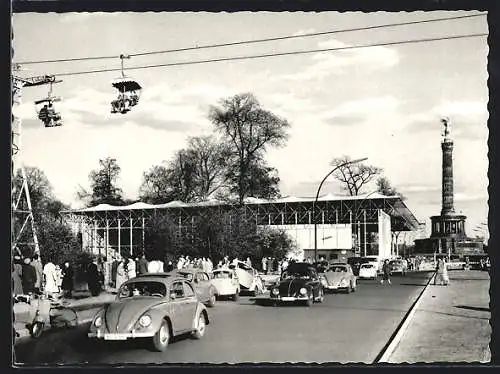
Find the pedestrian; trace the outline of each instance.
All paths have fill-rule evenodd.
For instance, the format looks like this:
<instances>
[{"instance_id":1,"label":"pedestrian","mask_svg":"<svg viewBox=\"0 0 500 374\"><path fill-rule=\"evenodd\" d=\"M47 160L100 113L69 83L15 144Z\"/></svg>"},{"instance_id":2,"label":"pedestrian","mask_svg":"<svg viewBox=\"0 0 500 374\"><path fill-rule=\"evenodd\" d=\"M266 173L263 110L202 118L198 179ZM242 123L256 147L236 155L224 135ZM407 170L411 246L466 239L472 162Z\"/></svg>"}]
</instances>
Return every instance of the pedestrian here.
<instances>
[{"instance_id":1,"label":"pedestrian","mask_svg":"<svg viewBox=\"0 0 500 374\"><path fill-rule=\"evenodd\" d=\"M99 280L99 275L97 263L97 259L95 257L92 262L87 266L87 280L89 291L90 291L92 296L97 296L99 295L101 290L101 286Z\"/></svg>"},{"instance_id":2,"label":"pedestrian","mask_svg":"<svg viewBox=\"0 0 500 374\"><path fill-rule=\"evenodd\" d=\"M127 279L131 279L136 277L136 263L132 257L131 256L128 260L127 265Z\"/></svg>"},{"instance_id":3,"label":"pedestrian","mask_svg":"<svg viewBox=\"0 0 500 374\"><path fill-rule=\"evenodd\" d=\"M148 273L148 262L144 253L141 253L139 259L138 259L136 268L138 276Z\"/></svg>"},{"instance_id":4,"label":"pedestrian","mask_svg":"<svg viewBox=\"0 0 500 374\"><path fill-rule=\"evenodd\" d=\"M23 293L22 280L22 266L19 262L20 258L16 256L13 262L12 263L11 278L13 286L13 290L12 291L14 296L17 295L22 295Z\"/></svg>"},{"instance_id":5,"label":"pedestrian","mask_svg":"<svg viewBox=\"0 0 500 374\"><path fill-rule=\"evenodd\" d=\"M446 260L444 258L443 261L443 272L442 276L443 280L443 285L447 286L449 283L449 278L448 273Z\"/></svg>"},{"instance_id":6,"label":"pedestrian","mask_svg":"<svg viewBox=\"0 0 500 374\"><path fill-rule=\"evenodd\" d=\"M53 262L49 259L45 265L43 269L44 281L44 291L47 296L51 297L58 292L57 279L57 274L56 267Z\"/></svg>"},{"instance_id":7,"label":"pedestrian","mask_svg":"<svg viewBox=\"0 0 500 374\"><path fill-rule=\"evenodd\" d=\"M116 271L116 277L115 286L117 290L120 288L123 283L127 280L126 277L126 264L125 266L126 259L122 258L121 258L117 266Z\"/></svg>"},{"instance_id":8,"label":"pedestrian","mask_svg":"<svg viewBox=\"0 0 500 374\"><path fill-rule=\"evenodd\" d=\"M117 255L113 257L113 261L111 265L111 286L116 289L117 271L118 266L120 263L119 255Z\"/></svg>"},{"instance_id":9,"label":"pedestrian","mask_svg":"<svg viewBox=\"0 0 500 374\"><path fill-rule=\"evenodd\" d=\"M388 283L390 286L391 282L391 278L390 280L391 272L391 266L388 259L385 259L382 268L383 276L381 281L379 282L384 285L384 281Z\"/></svg>"},{"instance_id":10,"label":"pedestrian","mask_svg":"<svg viewBox=\"0 0 500 374\"><path fill-rule=\"evenodd\" d=\"M61 293L62 279L62 270L60 266L58 265L56 265L56 277L57 293Z\"/></svg>"},{"instance_id":11,"label":"pedestrian","mask_svg":"<svg viewBox=\"0 0 500 374\"><path fill-rule=\"evenodd\" d=\"M34 292L35 290L35 285L37 277L35 268L31 265L31 260L28 256L24 259L24 263L22 266L22 284L23 290L25 294L30 294Z\"/></svg>"},{"instance_id":12,"label":"pedestrian","mask_svg":"<svg viewBox=\"0 0 500 374\"><path fill-rule=\"evenodd\" d=\"M251 257L247 257L246 261L246 265L250 267L252 267L252 262L250 258Z\"/></svg>"},{"instance_id":13,"label":"pedestrian","mask_svg":"<svg viewBox=\"0 0 500 374\"><path fill-rule=\"evenodd\" d=\"M267 261L266 257L263 257L261 263L262 261L262 271L265 275L267 272Z\"/></svg>"},{"instance_id":14,"label":"pedestrian","mask_svg":"<svg viewBox=\"0 0 500 374\"><path fill-rule=\"evenodd\" d=\"M63 269L62 289L65 298L72 298L72 294L74 287L74 273L73 269L70 265L69 262L65 262Z\"/></svg>"},{"instance_id":15,"label":"pedestrian","mask_svg":"<svg viewBox=\"0 0 500 374\"><path fill-rule=\"evenodd\" d=\"M42 290L43 286L43 268L38 254L35 253L32 260L31 265L35 268L36 274L35 292L39 292Z\"/></svg>"},{"instance_id":16,"label":"pedestrian","mask_svg":"<svg viewBox=\"0 0 500 374\"><path fill-rule=\"evenodd\" d=\"M168 261L167 265L165 270L168 272L170 272L174 270L174 267L172 261Z\"/></svg>"}]
</instances>

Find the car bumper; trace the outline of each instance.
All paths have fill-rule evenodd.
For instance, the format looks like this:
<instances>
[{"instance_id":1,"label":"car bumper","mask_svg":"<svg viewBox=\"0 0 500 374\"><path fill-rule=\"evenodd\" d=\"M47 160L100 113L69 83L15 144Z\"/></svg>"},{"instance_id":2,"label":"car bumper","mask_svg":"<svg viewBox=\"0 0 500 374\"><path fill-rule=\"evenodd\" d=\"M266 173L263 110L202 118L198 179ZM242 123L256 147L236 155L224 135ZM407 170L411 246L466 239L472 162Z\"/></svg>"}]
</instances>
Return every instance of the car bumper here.
<instances>
[{"instance_id":1,"label":"car bumper","mask_svg":"<svg viewBox=\"0 0 500 374\"><path fill-rule=\"evenodd\" d=\"M349 287L348 286L332 285L327 285L323 287L329 290L345 290Z\"/></svg>"},{"instance_id":2,"label":"car bumper","mask_svg":"<svg viewBox=\"0 0 500 374\"><path fill-rule=\"evenodd\" d=\"M292 297L288 296L273 296L272 295L271 300L275 301L286 302L292 302L305 301L309 300L309 297L307 295L305 296Z\"/></svg>"},{"instance_id":3,"label":"car bumper","mask_svg":"<svg viewBox=\"0 0 500 374\"><path fill-rule=\"evenodd\" d=\"M86 335L90 338L94 338L112 341L121 340L125 340L139 338L153 337L156 333L152 331L150 332L134 332L134 331L126 333L110 333L99 331L94 332L90 332Z\"/></svg>"}]
</instances>

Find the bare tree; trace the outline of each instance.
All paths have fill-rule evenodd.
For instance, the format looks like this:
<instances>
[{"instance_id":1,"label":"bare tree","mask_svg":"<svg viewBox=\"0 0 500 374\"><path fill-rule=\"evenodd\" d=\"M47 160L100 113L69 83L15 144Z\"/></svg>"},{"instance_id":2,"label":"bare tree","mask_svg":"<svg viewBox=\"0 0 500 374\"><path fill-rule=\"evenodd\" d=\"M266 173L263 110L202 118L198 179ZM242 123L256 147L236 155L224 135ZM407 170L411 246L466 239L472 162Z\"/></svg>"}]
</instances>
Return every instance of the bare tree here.
<instances>
[{"instance_id":1,"label":"bare tree","mask_svg":"<svg viewBox=\"0 0 500 374\"><path fill-rule=\"evenodd\" d=\"M343 156L339 158L334 158L330 165L335 166L340 166L333 176L338 180L343 183L343 188L352 196L357 196L365 185L369 183L384 170L380 168L370 165L366 165L362 163L350 164L345 164L346 162L351 161L351 158L347 156ZM341 166L342 164L346 165Z\"/></svg>"},{"instance_id":2,"label":"bare tree","mask_svg":"<svg viewBox=\"0 0 500 374\"><path fill-rule=\"evenodd\" d=\"M270 146L278 147L283 146L288 136L286 131L289 126L287 121L268 111L262 109L256 98L251 93L243 93L224 100L219 107L211 106L209 117L212 122L231 148L234 160L233 164L236 169L238 198L240 204L243 204L244 199L247 195L247 183L245 183L252 162Z\"/></svg>"},{"instance_id":3,"label":"bare tree","mask_svg":"<svg viewBox=\"0 0 500 374\"><path fill-rule=\"evenodd\" d=\"M189 138L187 152L190 158L193 163L196 182L196 200L206 200L211 196L225 184L225 179L226 169L230 155L230 150L228 146L222 142L218 141L214 136L202 136L198 137L193 137Z\"/></svg>"}]
</instances>

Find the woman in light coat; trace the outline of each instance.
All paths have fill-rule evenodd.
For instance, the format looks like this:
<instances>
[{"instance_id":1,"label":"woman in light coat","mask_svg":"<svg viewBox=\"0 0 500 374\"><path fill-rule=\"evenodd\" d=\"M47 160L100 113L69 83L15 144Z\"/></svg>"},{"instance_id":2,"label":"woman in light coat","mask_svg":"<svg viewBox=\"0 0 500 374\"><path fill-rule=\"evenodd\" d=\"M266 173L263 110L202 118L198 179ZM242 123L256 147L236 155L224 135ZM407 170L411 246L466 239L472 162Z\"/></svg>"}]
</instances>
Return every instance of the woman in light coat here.
<instances>
[{"instance_id":1,"label":"woman in light coat","mask_svg":"<svg viewBox=\"0 0 500 374\"><path fill-rule=\"evenodd\" d=\"M135 278L136 276L136 262L131 258L128 259L127 268L127 280L130 279Z\"/></svg>"},{"instance_id":2,"label":"woman in light coat","mask_svg":"<svg viewBox=\"0 0 500 374\"><path fill-rule=\"evenodd\" d=\"M116 289L118 290L121 286L127 279L127 274L125 262L126 260L121 259L117 267L116 282Z\"/></svg>"}]
</instances>

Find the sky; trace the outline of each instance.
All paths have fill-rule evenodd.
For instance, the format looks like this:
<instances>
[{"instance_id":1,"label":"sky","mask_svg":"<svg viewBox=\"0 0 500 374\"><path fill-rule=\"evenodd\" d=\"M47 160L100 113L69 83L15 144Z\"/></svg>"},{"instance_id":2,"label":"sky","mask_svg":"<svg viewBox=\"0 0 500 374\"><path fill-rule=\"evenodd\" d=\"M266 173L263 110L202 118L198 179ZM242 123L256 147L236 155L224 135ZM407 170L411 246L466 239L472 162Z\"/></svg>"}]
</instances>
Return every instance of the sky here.
<instances>
[{"instance_id":1,"label":"sky","mask_svg":"<svg viewBox=\"0 0 500 374\"><path fill-rule=\"evenodd\" d=\"M395 13L329 12L153 13L22 13L13 15L15 62L22 62L100 56L117 56L111 59L57 63L23 64L19 75L26 77L47 74L58 75L63 82L54 86L52 93L63 98L59 106L64 122L64 127L46 128L36 119L34 101L47 96L48 86L23 89L22 102L13 112L22 119L22 149L15 164L40 167L48 177L58 198L75 208L82 205L75 196L79 186L89 189L89 173L98 167L99 158L114 157L122 169L119 184L127 198L136 199L144 170L170 159L175 151L184 147L189 136L212 134L215 130L208 118L209 107L237 93L252 92L263 107L287 119L291 125L287 146L267 151L267 162L279 171L281 194L301 197L314 196L319 183L331 168L330 162L335 157L368 158L367 163L383 168L383 173L406 198L406 203L419 221L430 223L429 217L441 213L441 116L450 118L454 142L455 210L468 216L467 229L469 235L476 235L478 225L487 221L488 208L487 39L483 37L394 45L258 59L143 69L127 71L129 67L269 53L332 48L488 32L486 16L437 22L350 32L228 47L134 57L125 61L125 72L144 87L139 105L126 115L110 114L110 101L116 96L110 81L120 76L119 72L64 76L63 73L120 67L119 55L318 32L464 15L478 12L409 12ZM340 184L329 178L321 193L343 194ZM367 186L364 192L371 192L376 187Z\"/></svg>"}]
</instances>

